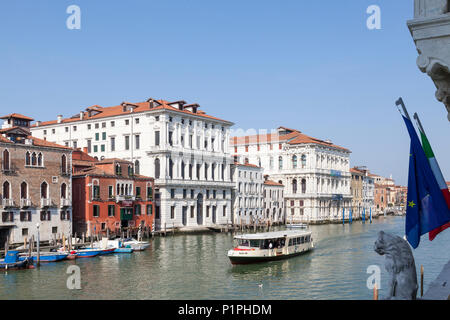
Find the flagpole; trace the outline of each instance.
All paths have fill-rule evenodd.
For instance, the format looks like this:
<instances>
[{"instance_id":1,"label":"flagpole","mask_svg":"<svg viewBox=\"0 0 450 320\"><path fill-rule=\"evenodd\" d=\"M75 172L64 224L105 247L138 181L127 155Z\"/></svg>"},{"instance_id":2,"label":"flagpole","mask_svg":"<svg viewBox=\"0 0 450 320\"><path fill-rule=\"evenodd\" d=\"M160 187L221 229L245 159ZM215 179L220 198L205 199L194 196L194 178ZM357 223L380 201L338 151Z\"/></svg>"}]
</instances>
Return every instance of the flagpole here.
<instances>
[{"instance_id":1,"label":"flagpole","mask_svg":"<svg viewBox=\"0 0 450 320\"><path fill-rule=\"evenodd\" d=\"M398 106L401 105L404 112L406 116L409 120L411 120L408 112L402 98L401 97L396 101L396 105Z\"/></svg>"},{"instance_id":2,"label":"flagpole","mask_svg":"<svg viewBox=\"0 0 450 320\"><path fill-rule=\"evenodd\" d=\"M416 121L417 124L421 132L425 134L425 132L422 125L418 115L417 113L414 113L414 116L413 116Z\"/></svg>"}]
</instances>

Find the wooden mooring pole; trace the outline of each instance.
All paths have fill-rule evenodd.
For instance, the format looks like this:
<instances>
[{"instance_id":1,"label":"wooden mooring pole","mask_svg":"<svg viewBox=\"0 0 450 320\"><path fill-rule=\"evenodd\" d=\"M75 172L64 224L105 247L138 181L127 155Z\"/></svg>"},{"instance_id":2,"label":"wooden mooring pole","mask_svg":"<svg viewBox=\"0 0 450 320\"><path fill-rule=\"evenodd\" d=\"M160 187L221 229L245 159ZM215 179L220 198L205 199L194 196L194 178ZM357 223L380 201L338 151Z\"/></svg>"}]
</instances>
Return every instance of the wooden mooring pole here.
<instances>
[{"instance_id":1,"label":"wooden mooring pole","mask_svg":"<svg viewBox=\"0 0 450 320\"><path fill-rule=\"evenodd\" d=\"M378 291L377 284L375 284L373 290L373 300L378 300Z\"/></svg>"},{"instance_id":2,"label":"wooden mooring pole","mask_svg":"<svg viewBox=\"0 0 450 320\"><path fill-rule=\"evenodd\" d=\"M424 268L422 264L421 266L421 272L420 283L421 291L420 289L421 297L423 297L423 290L424 274Z\"/></svg>"}]
</instances>

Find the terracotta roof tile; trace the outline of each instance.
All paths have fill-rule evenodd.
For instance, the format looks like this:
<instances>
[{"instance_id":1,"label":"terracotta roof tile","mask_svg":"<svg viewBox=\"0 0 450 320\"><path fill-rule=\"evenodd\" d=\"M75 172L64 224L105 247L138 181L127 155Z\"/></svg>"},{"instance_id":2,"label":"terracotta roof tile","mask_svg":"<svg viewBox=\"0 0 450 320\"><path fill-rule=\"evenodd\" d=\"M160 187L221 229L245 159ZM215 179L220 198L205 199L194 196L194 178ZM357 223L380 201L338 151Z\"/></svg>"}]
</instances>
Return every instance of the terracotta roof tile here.
<instances>
[{"instance_id":1,"label":"terracotta roof tile","mask_svg":"<svg viewBox=\"0 0 450 320\"><path fill-rule=\"evenodd\" d=\"M123 104L115 106L109 107L102 107L97 105L87 108L86 111L83 111L83 120L80 120L79 114L69 118L61 119L61 123L72 123L86 120L90 120L101 119L116 116L123 115L128 113L139 113L152 110L168 110L193 116L197 116L228 123L232 124L232 122L228 121L205 114L204 112L200 113L194 113L187 110L180 110L177 108L170 106L168 101L163 100L155 100L161 105L151 108L150 107L150 101L134 103L123 102L128 105L136 106L135 107L133 112L128 111L124 111L124 106ZM39 123L39 127L57 124L58 122L56 119L51 121L47 121ZM89 111L93 111L94 114L89 115ZM36 127L35 123L32 127Z\"/></svg>"},{"instance_id":2,"label":"terracotta roof tile","mask_svg":"<svg viewBox=\"0 0 450 320\"><path fill-rule=\"evenodd\" d=\"M33 141L33 145L37 146L46 147L59 148L69 150L73 150L72 148L60 145L49 141L37 138L32 136L28 136L27 139L31 139Z\"/></svg>"},{"instance_id":3,"label":"terracotta roof tile","mask_svg":"<svg viewBox=\"0 0 450 320\"><path fill-rule=\"evenodd\" d=\"M240 145L252 144L259 143L266 143L271 142L275 143L280 142L285 142L292 145L301 144L317 144L331 147L339 149L349 152L351 151L346 148L332 144L332 143L308 136L304 134L297 130L281 127L278 129L285 129L293 132L284 135L280 135L277 133L262 134L245 136L235 137L230 137L230 142L231 146Z\"/></svg>"},{"instance_id":4,"label":"terracotta roof tile","mask_svg":"<svg viewBox=\"0 0 450 320\"><path fill-rule=\"evenodd\" d=\"M253 164L247 163L248 164L243 164L235 162L234 164L237 166L248 167L256 168L260 168L262 167Z\"/></svg>"},{"instance_id":5,"label":"terracotta roof tile","mask_svg":"<svg viewBox=\"0 0 450 320\"><path fill-rule=\"evenodd\" d=\"M270 180L266 180L264 183L265 185L278 186L279 186L283 187L284 185L274 181Z\"/></svg>"},{"instance_id":6,"label":"terracotta roof tile","mask_svg":"<svg viewBox=\"0 0 450 320\"><path fill-rule=\"evenodd\" d=\"M21 119L32 121L34 121L34 119L23 115L21 114L15 113L14 113L1 117L0 118L1 119L8 119L12 117L16 118Z\"/></svg>"}]
</instances>

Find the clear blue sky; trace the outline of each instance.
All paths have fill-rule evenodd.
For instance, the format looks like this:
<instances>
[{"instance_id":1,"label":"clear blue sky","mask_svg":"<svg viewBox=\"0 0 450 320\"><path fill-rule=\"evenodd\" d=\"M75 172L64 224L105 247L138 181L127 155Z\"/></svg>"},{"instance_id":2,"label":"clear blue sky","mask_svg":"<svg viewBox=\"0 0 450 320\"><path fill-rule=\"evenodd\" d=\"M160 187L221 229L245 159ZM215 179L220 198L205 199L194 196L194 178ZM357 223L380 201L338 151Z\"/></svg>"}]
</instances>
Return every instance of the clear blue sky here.
<instances>
[{"instance_id":1,"label":"clear blue sky","mask_svg":"<svg viewBox=\"0 0 450 320\"><path fill-rule=\"evenodd\" d=\"M0 113L20 112L40 120L55 119L57 114L70 116L91 105L111 106L126 101L139 102L151 97L172 100L179 99L199 103L207 113L235 122L238 128L270 129L283 125L322 139L329 139L352 150L351 165L367 165L375 173L393 177L398 183L407 184L409 137L393 102L402 95L411 113L416 111L420 115L446 179L450 181L449 125L444 107L434 98L435 88L431 80L416 67L417 53L406 24L413 14L413 0L358 0L338 1L266 0L237 0L217 1L205 0L113 1L89 0L67 1L23 0L0 2ZM366 27L366 8L374 3L381 7L382 30L369 31ZM67 8L72 3L81 7L81 30L66 29Z\"/></svg>"}]
</instances>

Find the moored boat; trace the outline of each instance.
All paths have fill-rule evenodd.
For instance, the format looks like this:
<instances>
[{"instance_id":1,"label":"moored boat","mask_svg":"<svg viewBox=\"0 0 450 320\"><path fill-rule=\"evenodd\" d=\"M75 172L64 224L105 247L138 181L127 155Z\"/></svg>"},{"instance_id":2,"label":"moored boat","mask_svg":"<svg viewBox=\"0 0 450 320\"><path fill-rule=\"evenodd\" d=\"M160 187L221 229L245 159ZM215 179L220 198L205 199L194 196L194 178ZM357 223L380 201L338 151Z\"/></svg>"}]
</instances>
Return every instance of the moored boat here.
<instances>
[{"instance_id":1,"label":"moored boat","mask_svg":"<svg viewBox=\"0 0 450 320\"><path fill-rule=\"evenodd\" d=\"M294 224L288 224L285 226L289 229L305 229L309 226L306 224L301 223L298 223Z\"/></svg>"},{"instance_id":2,"label":"moored boat","mask_svg":"<svg viewBox=\"0 0 450 320\"><path fill-rule=\"evenodd\" d=\"M132 253L134 249L124 247L123 243L120 239L110 240L104 239L101 241L93 243L95 247L105 249L103 250L108 250L108 253Z\"/></svg>"},{"instance_id":3,"label":"moored boat","mask_svg":"<svg viewBox=\"0 0 450 320\"><path fill-rule=\"evenodd\" d=\"M0 270L6 271L9 270L25 269L31 267L32 269L32 259L28 257L27 257L22 260L19 259L19 251L11 250L9 251L8 251L4 259L0 259Z\"/></svg>"},{"instance_id":4,"label":"moored boat","mask_svg":"<svg viewBox=\"0 0 450 320\"><path fill-rule=\"evenodd\" d=\"M130 248L134 250L132 251L143 251L149 247L150 245L150 243L149 242L141 241L136 240L131 238L132 239L124 239L123 242L123 246L126 248Z\"/></svg>"},{"instance_id":5,"label":"moored boat","mask_svg":"<svg viewBox=\"0 0 450 320\"><path fill-rule=\"evenodd\" d=\"M235 247L228 251L228 256L232 264L246 264L262 262L285 259L305 253L313 249L314 245L311 231L303 230L286 230L272 232L238 235L237 234L234 238L237 243Z\"/></svg>"},{"instance_id":6,"label":"moored boat","mask_svg":"<svg viewBox=\"0 0 450 320\"><path fill-rule=\"evenodd\" d=\"M39 259L41 263L50 262L55 262L60 261L66 259L69 254L68 253L54 252L40 252L40 259ZM37 253L33 252L31 256L32 261L35 263L37 262ZM28 256L29 255L24 253L19 255L19 260L23 260L27 258Z\"/></svg>"},{"instance_id":7,"label":"moored boat","mask_svg":"<svg viewBox=\"0 0 450 320\"><path fill-rule=\"evenodd\" d=\"M69 251L65 251L61 249L57 252L63 253L67 253L68 255L67 259L82 258L89 258L97 256L101 253L103 249L91 248L85 248L81 249L73 250Z\"/></svg>"}]
</instances>

